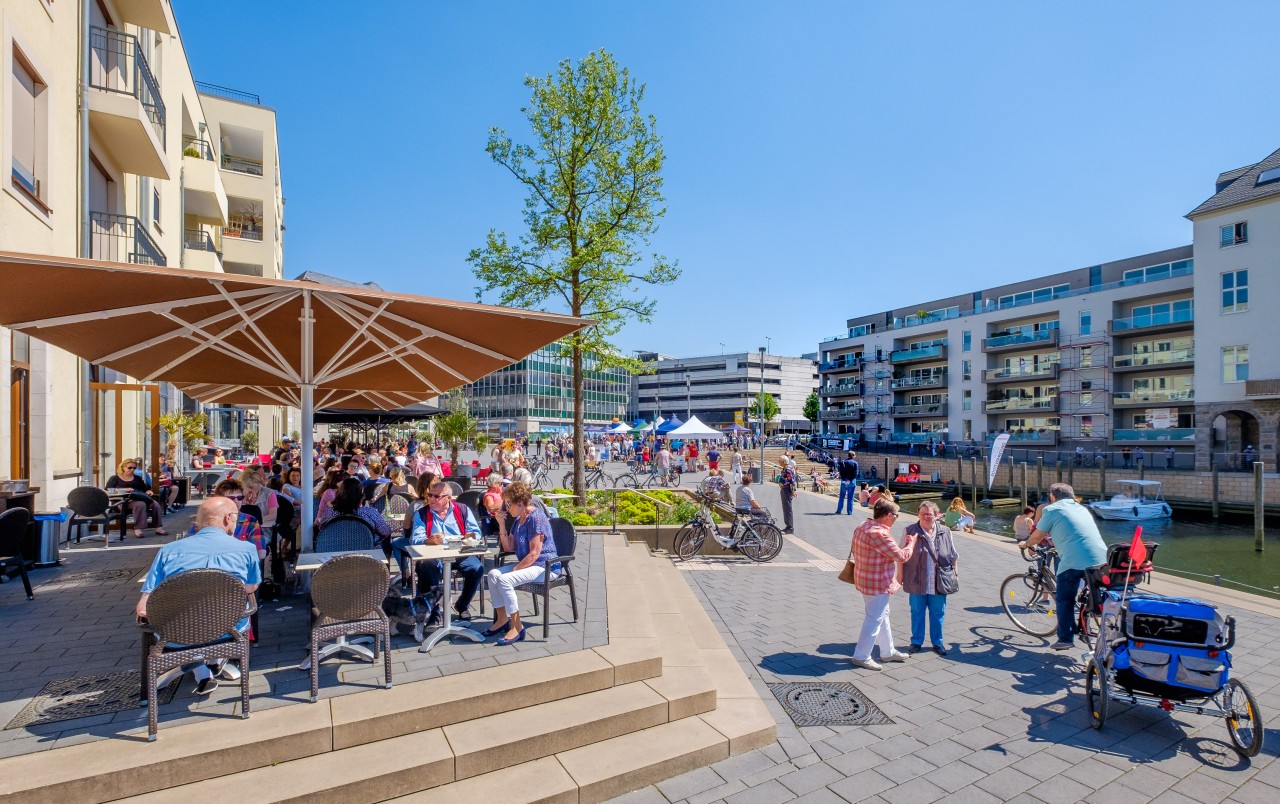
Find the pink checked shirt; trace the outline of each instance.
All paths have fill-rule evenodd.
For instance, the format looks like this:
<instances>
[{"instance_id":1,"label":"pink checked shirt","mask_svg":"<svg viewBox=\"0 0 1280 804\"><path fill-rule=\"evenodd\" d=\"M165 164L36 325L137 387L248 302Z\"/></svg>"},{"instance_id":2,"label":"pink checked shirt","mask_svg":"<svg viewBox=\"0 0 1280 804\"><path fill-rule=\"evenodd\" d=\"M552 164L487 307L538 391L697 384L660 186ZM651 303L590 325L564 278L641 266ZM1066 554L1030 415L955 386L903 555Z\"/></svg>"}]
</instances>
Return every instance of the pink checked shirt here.
<instances>
[{"instance_id":1,"label":"pink checked shirt","mask_svg":"<svg viewBox=\"0 0 1280 804\"><path fill-rule=\"evenodd\" d=\"M889 528L868 519L854 531L851 552L855 565L855 586L863 595L875 595L888 594L895 574L895 562L908 560L913 552L911 547L899 548L893 537Z\"/></svg>"}]
</instances>

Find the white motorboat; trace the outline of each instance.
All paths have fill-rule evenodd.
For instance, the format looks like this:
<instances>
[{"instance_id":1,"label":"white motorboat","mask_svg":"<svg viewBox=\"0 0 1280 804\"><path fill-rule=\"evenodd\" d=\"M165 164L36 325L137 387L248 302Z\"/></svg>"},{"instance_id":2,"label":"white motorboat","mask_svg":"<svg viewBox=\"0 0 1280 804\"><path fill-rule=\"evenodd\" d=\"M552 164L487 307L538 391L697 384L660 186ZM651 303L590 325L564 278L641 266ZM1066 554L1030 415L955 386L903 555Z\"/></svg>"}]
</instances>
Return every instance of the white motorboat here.
<instances>
[{"instance_id":1,"label":"white motorboat","mask_svg":"<svg viewBox=\"0 0 1280 804\"><path fill-rule=\"evenodd\" d=\"M1153 480L1119 480L1125 490L1109 499L1089 503L1088 507L1102 519L1135 521L1167 518L1172 515L1172 509L1162 496L1162 482Z\"/></svg>"}]
</instances>

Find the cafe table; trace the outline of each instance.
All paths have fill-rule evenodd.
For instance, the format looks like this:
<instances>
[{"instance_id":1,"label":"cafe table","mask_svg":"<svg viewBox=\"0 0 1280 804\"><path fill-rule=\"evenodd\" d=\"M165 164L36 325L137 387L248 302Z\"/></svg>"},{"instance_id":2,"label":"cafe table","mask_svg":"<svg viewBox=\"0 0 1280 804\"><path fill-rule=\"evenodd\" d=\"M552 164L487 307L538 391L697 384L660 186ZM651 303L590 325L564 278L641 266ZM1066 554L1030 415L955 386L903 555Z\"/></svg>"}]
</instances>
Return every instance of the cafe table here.
<instances>
[{"instance_id":1,"label":"cafe table","mask_svg":"<svg viewBox=\"0 0 1280 804\"><path fill-rule=\"evenodd\" d=\"M449 602L452 566L454 559L470 556L475 556L482 559L496 555L496 548L481 547L471 550L464 549L459 541L440 545L409 545L406 550L412 562L424 560L442 560L443 567L442 586L444 593L441 604L442 612L442 626L428 637L419 648L419 652L424 653L428 651L445 638L452 636L461 636L476 642L484 642L484 636L463 623L455 624L452 617L453 606ZM413 596L417 598L417 573L411 571L413 578Z\"/></svg>"},{"instance_id":2,"label":"cafe table","mask_svg":"<svg viewBox=\"0 0 1280 804\"><path fill-rule=\"evenodd\" d=\"M371 549L316 553L303 553L298 556L294 569L299 572L308 572L317 570L326 562L340 556L356 554L369 556L380 561L386 561L385 553L380 549ZM340 652L347 652L358 658L374 661L373 651L358 642L371 640L367 637L359 637L354 641L350 641L344 636L320 648L319 657L321 661ZM299 664L298 669L306 671L310 669L310 660L309 656Z\"/></svg>"}]
</instances>

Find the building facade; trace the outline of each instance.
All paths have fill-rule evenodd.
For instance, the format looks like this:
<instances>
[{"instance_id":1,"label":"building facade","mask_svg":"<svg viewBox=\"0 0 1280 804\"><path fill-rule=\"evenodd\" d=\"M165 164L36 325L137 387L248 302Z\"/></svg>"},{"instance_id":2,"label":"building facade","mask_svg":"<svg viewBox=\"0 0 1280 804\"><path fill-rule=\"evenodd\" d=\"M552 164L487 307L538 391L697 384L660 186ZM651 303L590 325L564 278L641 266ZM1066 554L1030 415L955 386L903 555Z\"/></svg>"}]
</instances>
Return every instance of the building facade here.
<instances>
[{"instance_id":1,"label":"building facade","mask_svg":"<svg viewBox=\"0 0 1280 804\"><path fill-rule=\"evenodd\" d=\"M762 389L778 402L781 413L767 424L768 431L804 432L811 428L803 413L805 401L817 385L816 361L810 358L764 354L763 367L760 352L678 358L642 351L637 357L651 366L654 372L635 376L632 380L630 418L652 420L658 416L668 417L673 414L685 420L692 414L709 426L726 427L736 422L754 428L758 423L748 420L747 410Z\"/></svg>"},{"instance_id":2,"label":"building facade","mask_svg":"<svg viewBox=\"0 0 1280 804\"><path fill-rule=\"evenodd\" d=\"M503 436L519 434L554 434L571 432L573 421L573 374L571 349L554 342L511 366L502 369L463 387L472 414L486 431ZM609 424L626 416L631 377L624 369L602 367L596 355L588 353L584 358L584 420L586 424Z\"/></svg>"},{"instance_id":3,"label":"building facade","mask_svg":"<svg viewBox=\"0 0 1280 804\"><path fill-rule=\"evenodd\" d=\"M0 250L280 277L283 264L282 216L274 112L258 105L211 97L194 81L170 3L166 0L96 0L89 4L26 0L0 1L0 53L5 79L0 85L0 160L11 170L0 194ZM10 377L10 394L0 395L0 415L9 425L8 436L0 439L0 473L29 479L42 490L36 505L57 508L82 478L101 485L122 458L146 455L148 392L121 388L134 382L39 341L0 328L0 371ZM263 443L287 433L283 410L258 411ZM241 238L228 248L228 233L255 231L262 255L236 252ZM186 401L166 383L161 385L161 411L183 406ZM262 206L251 226L238 205L247 198ZM244 157L261 161L254 177ZM255 131L262 155L251 149Z\"/></svg>"}]
</instances>

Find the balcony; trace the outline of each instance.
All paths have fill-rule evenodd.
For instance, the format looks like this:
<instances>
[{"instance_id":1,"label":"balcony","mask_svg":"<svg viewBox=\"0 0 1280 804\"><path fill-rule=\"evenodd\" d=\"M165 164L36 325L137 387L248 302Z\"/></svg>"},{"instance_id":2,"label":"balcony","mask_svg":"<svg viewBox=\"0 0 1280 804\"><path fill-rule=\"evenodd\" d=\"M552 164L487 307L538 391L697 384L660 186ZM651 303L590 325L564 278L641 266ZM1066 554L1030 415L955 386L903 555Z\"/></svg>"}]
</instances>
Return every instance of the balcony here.
<instances>
[{"instance_id":1,"label":"balcony","mask_svg":"<svg viewBox=\"0 0 1280 804\"><path fill-rule=\"evenodd\" d=\"M1280 379L1262 379L1258 380L1245 380L1245 398L1280 398Z\"/></svg>"},{"instance_id":2,"label":"balcony","mask_svg":"<svg viewBox=\"0 0 1280 804\"><path fill-rule=\"evenodd\" d=\"M984 401L983 406L984 412L1030 411L1035 412L1058 412L1058 397L1048 397L1016 398Z\"/></svg>"},{"instance_id":3,"label":"balcony","mask_svg":"<svg viewBox=\"0 0 1280 804\"><path fill-rule=\"evenodd\" d=\"M915 362L945 360L947 356L946 344L935 344L930 346L918 347L911 349L896 350L891 352L889 358L891 364L898 365Z\"/></svg>"},{"instance_id":4,"label":"balcony","mask_svg":"<svg viewBox=\"0 0 1280 804\"><path fill-rule=\"evenodd\" d=\"M926 376L902 377L894 379L891 384L892 389L896 390L903 389L937 387L946 387L948 379L946 371L939 374Z\"/></svg>"},{"instance_id":5,"label":"balcony","mask_svg":"<svg viewBox=\"0 0 1280 804\"><path fill-rule=\"evenodd\" d=\"M1158 429L1145 428L1141 429L1121 429L1113 430L1111 434L1111 443L1178 441L1194 441L1196 436L1196 428L1176 428Z\"/></svg>"},{"instance_id":6,"label":"balcony","mask_svg":"<svg viewBox=\"0 0 1280 804\"><path fill-rule=\"evenodd\" d=\"M141 222L135 217L102 212L90 212L90 231L91 255L92 259L157 266L167 266L165 255L147 234Z\"/></svg>"},{"instance_id":7,"label":"balcony","mask_svg":"<svg viewBox=\"0 0 1280 804\"><path fill-rule=\"evenodd\" d=\"M1028 334L1021 333L1000 335L984 339L982 343L982 351L989 353L1003 352L1045 346L1056 346L1059 342L1059 332L1058 328L1054 328Z\"/></svg>"},{"instance_id":8,"label":"balcony","mask_svg":"<svg viewBox=\"0 0 1280 804\"><path fill-rule=\"evenodd\" d=\"M170 170L166 155L166 111L157 82L134 36L124 32L93 26L90 38L90 75L88 97L91 130L102 147L124 172L169 180Z\"/></svg>"},{"instance_id":9,"label":"balcony","mask_svg":"<svg viewBox=\"0 0 1280 804\"><path fill-rule=\"evenodd\" d=\"M224 153L221 162L221 167L225 170L255 176L263 176L263 164L261 160Z\"/></svg>"},{"instance_id":10,"label":"balcony","mask_svg":"<svg viewBox=\"0 0 1280 804\"><path fill-rule=\"evenodd\" d=\"M208 232L200 229L185 229L184 234L184 246L183 267L189 269L217 273L224 271L221 252L217 248L212 235Z\"/></svg>"},{"instance_id":11,"label":"balcony","mask_svg":"<svg viewBox=\"0 0 1280 804\"><path fill-rule=\"evenodd\" d=\"M263 233L260 227L255 225L244 225L233 221L223 230L223 238L229 238L261 242L263 239Z\"/></svg>"},{"instance_id":12,"label":"balcony","mask_svg":"<svg viewBox=\"0 0 1280 804\"><path fill-rule=\"evenodd\" d=\"M1189 329L1194 320L1194 309L1180 309L1171 311L1111 320L1108 326L1109 332L1114 335L1123 333L1140 332L1144 334L1154 334L1165 332Z\"/></svg>"},{"instance_id":13,"label":"balcony","mask_svg":"<svg viewBox=\"0 0 1280 804\"><path fill-rule=\"evenodd\" d=\"M1036 431L1023 431L1010 433L1009 443L1013 446L1052 446L1058 444L1059 434L1058 429L1045 429ZM988 443L993 442L999 433L990 433L985 437Z\"/></svg>"},{"instance_id":14,"label":"balcony","mask_svg":"<svg viewBox=\"0 0 1280 804\"><path fill-rule=\"evenodd\" d=\"M938 417L947 416L947 402L938 402L936 403L912 404L894 405L891 409L891 414L896 417L908 417L925 416Z\"/></svg>"},{"instance_id":15,"label":"balcony","mask_svg":"<svg viewBox=\"0 0 1280 804\"><path fill-rule=\"evenodd\" d=\"M984 381L991 384L1051 379L1057 379L1059 375L1059 366L1056 362L1047 366L1029 367L1022 368L1012 367L986 370L982 373Z\"/></svg>"},{"instance_id":16,"label":"balcony","mask_svg":"<svg viewBox=\"0 0 1280 804\"><path fill-rule=\"evenodd\" d=\"M228 202L220 171L218 170L211 145L205 140L192 137L184 137L183 158L183 214L194 216L202 222L222 226L228 222Z\"/></svg>"},{"instance_id":17,"label":"balcony","mask_svg":"<svg viewBox=\"0 0 1280 804\"><path fill-rule=\"evenodd\" d=\"M819 372L841 372L861 369L862 360L851 356L843 356L832 360L819 362Z\"/></svg>"},{"instance_id":18,"label":"balcony","mask_svg":"<svg viewBox=\"0 0 1280 804\"><path fill-rule=\"evenodd\" d=\"M132 24L165 34L177 34L176 26L172 26L172 19L168 10L168 3L164 0L115 0L113 4L119 21Z\"/></svg>"},{"instance_id":19,"label":"balcony","mask_svg":"<svg viewBox=\"0 0 1280 804\"><path fill-rule=\"evenodd\" d=\"M862 420L865 416L864 408L860 406L846 406L848 407L830 408L819 412L819 420Z\"/></svg>"},{"instance_id":20,"label":"balcony","mask_svg":"<svg viewBox=\"0 0 1280 804\"><path fill-rule=\"evenodd\" d=\"M1194 404L1194 388L1183 390L1141 390L1112 392L1112 403L1114 407L1134 407L1152 405L1189 405Z\"/></svg>"},{"instance_id":21,"label":"balcony","mask_svg":"<svg viewBox=\"0 0 1280 804\"><path fill-rule=\"evenodd\" d=\"M891 432L890 437L891 443L895 443L918 444L923 443L927 444L931 441L937 441L941 442L945 441L946 432Z\"/></svg>"},{"instance_id":22,"label":"balcony","mask_svg":"<svg viewBox=\"0 0 1280 804\"><path fill-rule=\"evenodd\" d=\"M836 396L859 395L863 394L863 387L862 383L837 383L819 386L818 392L820 396Z\"/></svg>"},{"instance_id":23,"label":"balcony","mask_svg":"<svg viewBox=\"0 0 1280 804\"><path fill-rule=\"evenodd\" d=\"M1180 349L1160 352L1135 353L1113 356L1113 371L1122 372L1156 368L1185 366L1190 367L1194 362L1194 349Z\"/></svg>"}]
</instances>

